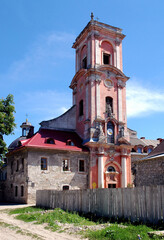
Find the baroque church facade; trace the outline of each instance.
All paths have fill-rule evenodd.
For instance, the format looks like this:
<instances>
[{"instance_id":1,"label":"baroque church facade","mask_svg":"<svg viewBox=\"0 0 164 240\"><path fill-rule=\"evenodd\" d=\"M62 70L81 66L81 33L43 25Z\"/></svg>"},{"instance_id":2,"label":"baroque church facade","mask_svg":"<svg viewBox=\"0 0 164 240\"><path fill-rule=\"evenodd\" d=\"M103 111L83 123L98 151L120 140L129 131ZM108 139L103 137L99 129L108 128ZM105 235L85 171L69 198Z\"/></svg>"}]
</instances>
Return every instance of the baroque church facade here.
<instances>
[{"instance_id":1,"label":"baroque church facade","mask_svg":"<svg viewBox=\"0 0 164 240\"><path fill-rule=\"evenodd\" d=\"M22 136L11 143L7 157L8 164L7 169L6 194L6 200L11 201L22 202L27 203L35 201L36 190L41 189L55 189L60 190L106 188L124 188L131 184L131 147L129 132L127 128L126 109L126 82L129 78L123 73L122 58L122 41L125 36L120 28L114 27L95 20L91 13L91 19L86 26L78 36L73 44L76 54L76 71L70 85L73 97L73 106L65 113L57 118L40 122L40 129L34 134L33 126L27 120L21 125L22 131Z\"/></svg>"}]
</instances>

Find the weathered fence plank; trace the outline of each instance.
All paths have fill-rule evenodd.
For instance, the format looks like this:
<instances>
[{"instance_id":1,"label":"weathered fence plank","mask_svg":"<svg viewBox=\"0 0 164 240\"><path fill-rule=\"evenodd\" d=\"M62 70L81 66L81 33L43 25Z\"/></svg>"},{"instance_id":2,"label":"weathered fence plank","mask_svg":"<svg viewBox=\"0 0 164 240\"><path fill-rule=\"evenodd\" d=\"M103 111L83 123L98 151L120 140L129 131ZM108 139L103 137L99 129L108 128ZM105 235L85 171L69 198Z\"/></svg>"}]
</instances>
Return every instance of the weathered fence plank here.
<instances>
[{"instance_id":1,"label":"weathered fence plank","mask_svg":"<svg viewBox=\"0 0 164 240\"><path fill-rule=\"evenodd\" d=\"M93 189L65 191L47 190L38 190L36 194L37 206L49 208L61 208L65 210L73 211L77 211L85 213L89 213L90 212L102 216L111 218L112 217L127 218L133 221L140 221L156 223L161 220L164 221L164 186L156 186L152 187L148 186L146 187L131 188L121 189Z\"/></svg>"}]
</instances>

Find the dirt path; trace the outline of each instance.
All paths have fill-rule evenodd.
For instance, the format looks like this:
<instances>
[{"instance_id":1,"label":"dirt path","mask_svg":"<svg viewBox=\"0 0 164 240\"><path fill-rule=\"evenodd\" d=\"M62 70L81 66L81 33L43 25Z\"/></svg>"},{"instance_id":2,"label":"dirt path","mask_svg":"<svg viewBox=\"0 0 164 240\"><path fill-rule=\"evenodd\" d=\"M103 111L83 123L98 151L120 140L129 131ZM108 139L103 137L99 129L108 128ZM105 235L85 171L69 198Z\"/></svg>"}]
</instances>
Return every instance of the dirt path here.
<instances>
[{"instance_id":1,"label":"dirt path","mask_svg":"<svg viewBox=\"0 0 164 240\"><path fill-rule=\"evenodd\" d=\"M65 233L61 233L53 232L49 230L45 229L43 225L38 225L31 223L27 223L16 219L15 220L13 215L9 215L3 211L5 211L5 209L9 209L13 208L20 207L20 205L18 206L14 205L6 206L8 205L4 206L0 206L0 240L29 240L33 239L44 240L46 239L51 240L75 240L80 239L80 237L71 235ZM22 208L23 207L28 206L30 205L21 205Z\"/></svg>"}]
</instances>

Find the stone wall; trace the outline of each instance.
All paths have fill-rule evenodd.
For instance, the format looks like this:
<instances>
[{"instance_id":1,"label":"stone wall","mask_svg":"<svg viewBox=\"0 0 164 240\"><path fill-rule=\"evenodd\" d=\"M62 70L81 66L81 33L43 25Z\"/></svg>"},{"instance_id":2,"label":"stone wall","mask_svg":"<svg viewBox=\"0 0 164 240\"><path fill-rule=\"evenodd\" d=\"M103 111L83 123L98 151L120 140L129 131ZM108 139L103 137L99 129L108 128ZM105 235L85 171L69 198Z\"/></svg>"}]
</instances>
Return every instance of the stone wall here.
<instances>
[{"instance_id":1,"label":"stone wall","mask_svg":"<svg viewBox=\"0 0 164 240\"><path fill-rule=\"evenodd\" d=\"M136 180L136 186L149 186L160 185L164 185L164 157L156 158L145 160L141 160L136 163L136 177L135 182Z\"/></svg>"},{"instance_id":2,"label":"stone wall","mask_svg":"<svg viewBox=\"0 0 164 240\"><path fill-rule=\"evenodd\" d=\"M149 154L145 153L140 154L142 153L138 153L134 152L136 153L131 152L131 172L132 182L133 186L136 186L136 166L139 160L140 160L148 155Z\"/></svg>"},{"instance_id":3,"label":"stone wall","mask_svg":"<svg viewBox=\"0 0 164 240\"><path fill-rule=\"evenodd\" d=\"M31 149L27 151L20 151L12 155L12 152L8 158L7 177L6 196L6 200L11 202L30 203L35 203L36 197L36 190L43 189L51 189L62 190L64 186L69 186L69 189L84 189L88 188L89 152L79 152L52 150ZM79 160L85 160L85 172L79 172L78 169ZM47 158L47 170L41 170L41 158ZM69 164L69 171L63 171L63 160L68 160ZM21 159L23 158L25 160L24 171L22 171ZM21 186L25 187L24 188L24 196L21 196ZM13 162L13 172L12 174L11 167L11 162ZM17 172L17 161L19 161L19 169ZM16 197L16 186L18 192Z\"/></svg>"},{"instance_id":4,"label":"stone wall","mask_svg":"<svg viewBox=\"0 0 164 240\"><path fill-rule=\"evenodd\" d=\"M12 153L7 155L7 176L5 192L5 200L6 200L10 202L27 203L27 161L28 155L27 151L22 150L12 155ZM23 188L23 196L21 196L21 185ZM22 164L22 159L24 159L24 167ZM17 167L17 160L18 162L18 170ZM16 192L16 190L17 191L17 195Z\"/></svg>"}]
</instances>

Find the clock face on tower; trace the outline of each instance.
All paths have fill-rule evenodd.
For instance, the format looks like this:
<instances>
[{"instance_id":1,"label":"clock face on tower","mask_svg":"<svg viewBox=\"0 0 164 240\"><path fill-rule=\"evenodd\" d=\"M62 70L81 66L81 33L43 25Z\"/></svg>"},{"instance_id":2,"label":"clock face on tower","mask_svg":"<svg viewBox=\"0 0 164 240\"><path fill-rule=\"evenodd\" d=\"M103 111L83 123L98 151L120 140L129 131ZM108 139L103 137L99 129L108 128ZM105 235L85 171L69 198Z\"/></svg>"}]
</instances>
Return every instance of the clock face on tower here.
<instances>
[{"instance_id":1,"label":"clock face on tower","mask_svg":"<svg viewBox=\"0 0 164 240\"><path fill-rule=\"evenodd\" d=\"M107 128L107 134L111 136L112 134L113 136L113 131L110 127L108 130Z\"/></svg>"}]
</instances>

